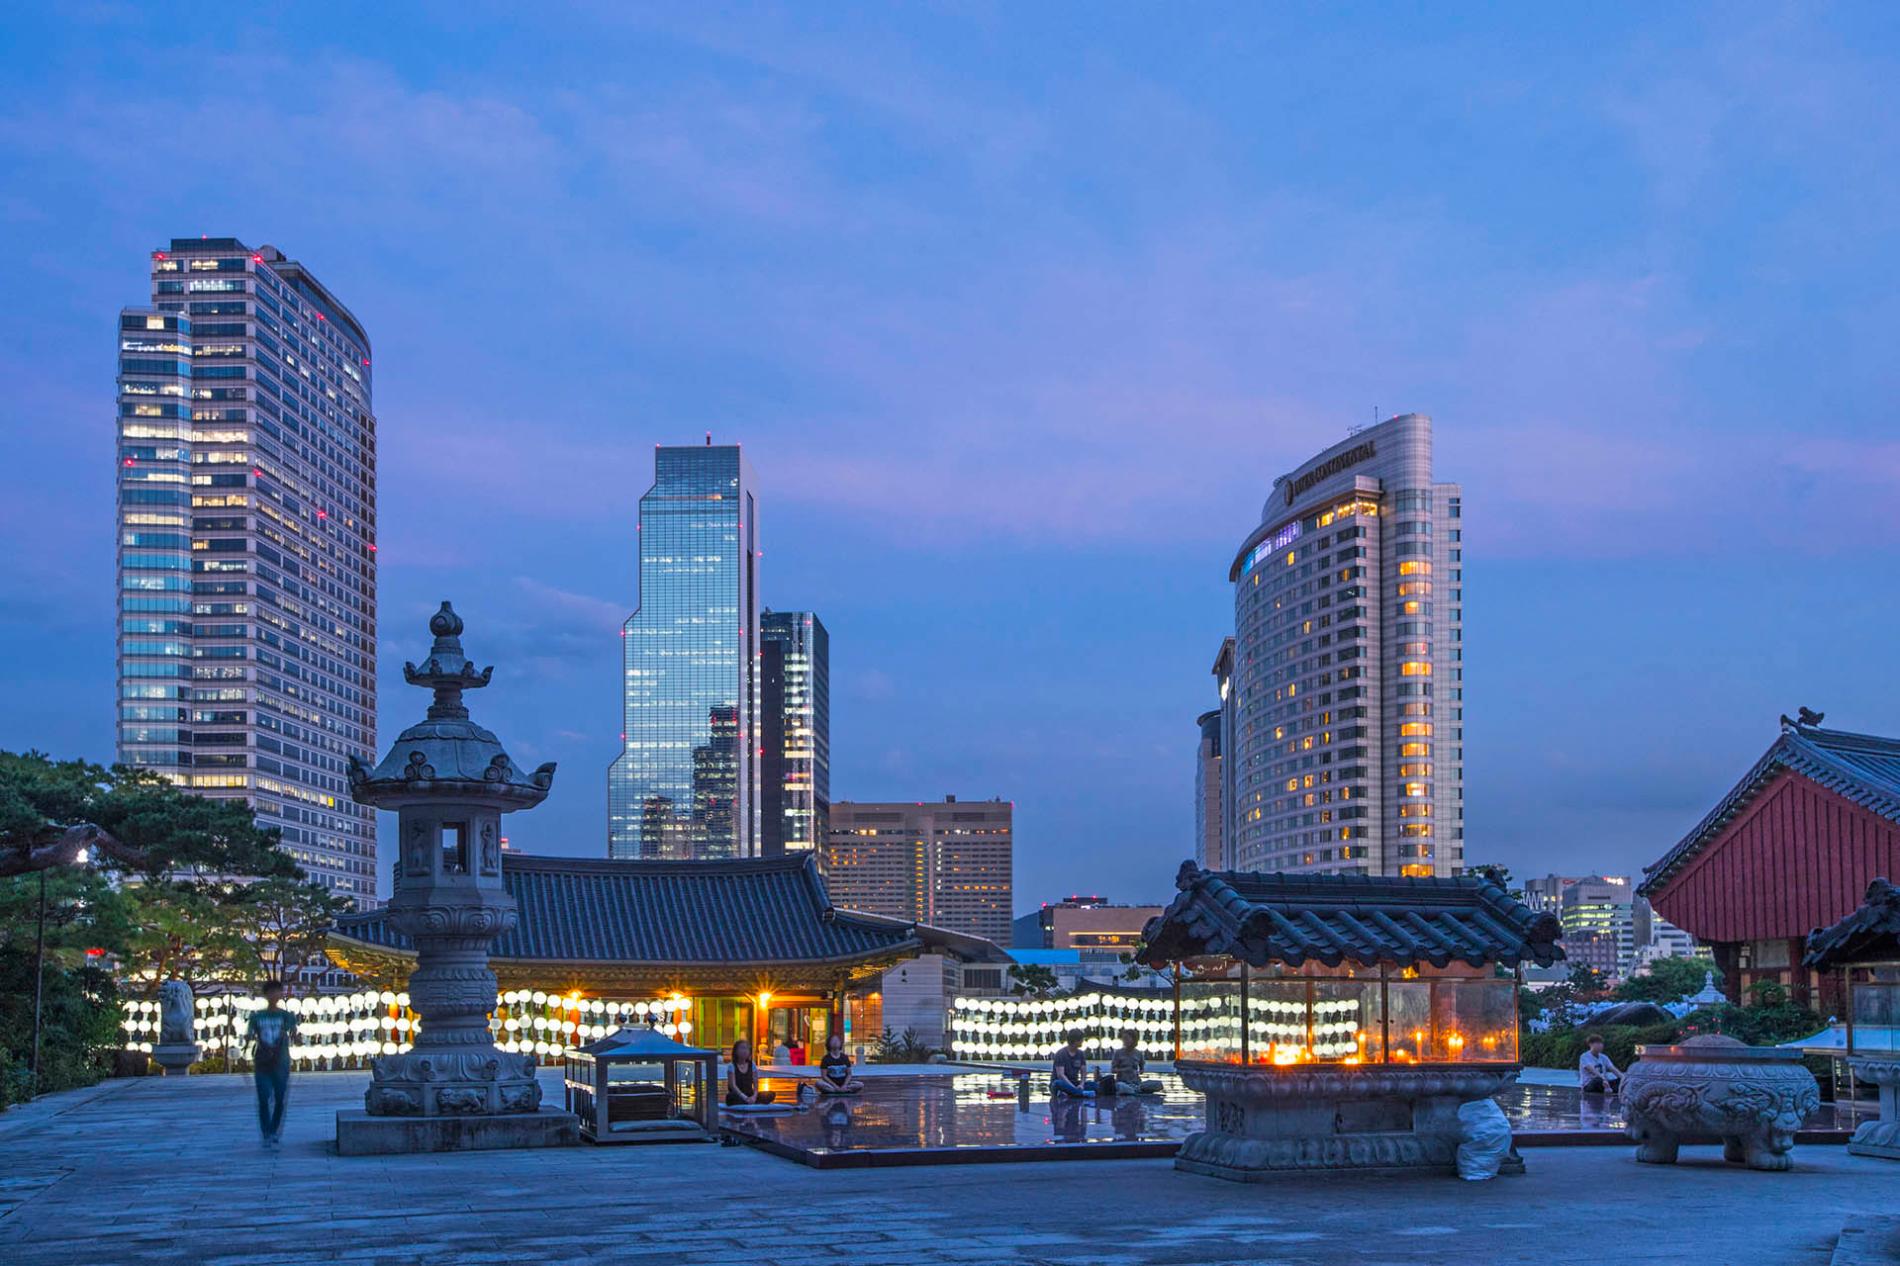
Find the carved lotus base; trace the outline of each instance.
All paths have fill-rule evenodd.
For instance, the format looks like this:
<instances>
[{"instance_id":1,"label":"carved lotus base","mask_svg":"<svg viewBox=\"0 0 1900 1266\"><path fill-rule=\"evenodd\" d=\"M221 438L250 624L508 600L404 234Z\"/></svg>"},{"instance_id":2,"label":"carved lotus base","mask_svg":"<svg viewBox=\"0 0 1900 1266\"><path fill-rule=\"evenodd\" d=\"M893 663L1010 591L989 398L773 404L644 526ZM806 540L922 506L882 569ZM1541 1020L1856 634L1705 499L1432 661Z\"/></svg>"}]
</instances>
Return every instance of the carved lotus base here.
<instances>
[{"instance_id":1,"label":"carved lotus base","mask_svg":"<svg viewBox=\"0 0 1900 1266\"><path fill-rule=\"evenodd\" d=\"M372 1068L372 1084L365 1096L365 1109L370 1116L434 1117L439 1116L472 1117L535 1112L540 1106L543 1092L536 1078L536 1064L531 1056L507 1053L490 1046L445 1051L422 1049L376 1058Z\"/></svg>"},{"instance_id":2,"label":"carved lotus base","mask_svg":"<svg viewBox=\"0 0 1900 1266\"><path fill-rule=\"evenodd\" d=\"M1176 1158L1176 1169L1237 1181L1261 1181L1285 1171L1453 1167L1463 1135L1457 1112L1464 1103L1491 1097L1516 1080L1518 1068L1347 1066L1248 1067L1183 1062L1176 1067L1185 1085L1206 1095L1208 1129L1187 1138Z\"/></svg>"},{"instance_id":3,"label":"carved lotus base","mask_svg":"<svg viewBox=\"0 0 1900 1266\"><path fill-rule=\"evenodd\" d=\"M1864 1122L1857 1129L1847 1146L1849 1153L1900 1160L1900 1057L1857 1058L1849 1062L1855 1078L1878 1087L1881 1116L1879 1120Z\"/></svg>"},{"instance_id":4,"label":"carved lotus base","mask_svg":"<svg viewBox=\"0 0 1900 1266\"><path fill-rule=\"evenodd\" d=\"M1712 1135L1723 1139L1725 1160L1759 1170L1776 1171L1791 1169L1794 1135L1805 1118L1819 1107L1819 1088L1813 1076L1801 1065L1799 1051L1750 1047L1733 1038L1705 1034L1680 1045L1639 1048L1640 1060L1627 1072L1622 1093L1631 1138L1638 1144L1636 1159L1645 1163L1674 1164L1683 1138Z\"/></svg>"}]
</instances>

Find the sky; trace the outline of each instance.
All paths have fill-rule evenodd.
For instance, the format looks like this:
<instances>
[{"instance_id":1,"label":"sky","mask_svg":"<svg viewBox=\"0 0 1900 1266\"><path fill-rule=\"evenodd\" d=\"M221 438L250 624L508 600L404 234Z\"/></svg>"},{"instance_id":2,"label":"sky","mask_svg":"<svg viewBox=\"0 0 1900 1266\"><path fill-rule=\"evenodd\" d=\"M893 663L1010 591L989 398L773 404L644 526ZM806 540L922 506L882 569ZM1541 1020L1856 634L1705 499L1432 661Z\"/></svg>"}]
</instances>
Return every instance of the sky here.
<instances>
[{"instance_id":1,"label":"sky","mask_svg":"<svg viewBox=\"0 0 1900 1266\"><path fill-rule=\"evenodd\" d=\"M1016 907L1079 892L1158 902L1193 845L1195 716L1213 704L1212 658L1233 617L1226 569L1276 476L1373 418L1414 410L1435 418L1438 478L1465 485L1466 857L1526 874L1640 871L1683 835L1774 739L1778 714L1809 704L1842 728L1900 734L1894 647L1900 554L1900 360L1890 350L1900 308L1897 15L1891 6L965 5L245 5L182 22L167 5L16 5L0 52L0 422L0 747L111 759L113 738L113 386L116 310L148 301L148 254L174 236L234 236L301 260L361 318L374 344L380 444L381 724L384 743L427 704L399 675L444 597L465 616L470 654L498 668L475 708L522 764L560 763L551 799L508 825L530 852L605 853L605 772L618 741L618 628L635 603L635 515L657 442L742 441L759 478L763 602L819 612L832 633L834 799L1007 798L1016 804Z\"/></svg>"}]
</instances>

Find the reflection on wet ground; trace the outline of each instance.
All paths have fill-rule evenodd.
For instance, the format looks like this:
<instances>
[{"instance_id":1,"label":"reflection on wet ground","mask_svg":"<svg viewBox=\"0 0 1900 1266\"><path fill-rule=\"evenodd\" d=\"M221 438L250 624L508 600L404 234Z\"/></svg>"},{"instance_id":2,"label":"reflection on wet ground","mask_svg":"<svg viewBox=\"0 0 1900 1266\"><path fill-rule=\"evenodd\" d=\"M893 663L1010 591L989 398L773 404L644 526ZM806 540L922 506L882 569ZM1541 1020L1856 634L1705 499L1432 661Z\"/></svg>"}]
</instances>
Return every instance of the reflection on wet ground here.
<instances>
[{"instance_id":1,"label":"reflection on wet ground","mask_svg":"<svg viewBox=\"0 0 1900 1266\"><path fill-rule=\"evenodd\" d=\"M1169 1155L1182 1139L1204 1126L1204 1100L1172 1074L1162 1075L1163 1090L1151 1095L1083 1100L1051 1097L1046 1075L1019 1076L1000 1072L973 1072L952 1076L866 1078L860 1095L816 1099L773 1115L724 1112L721 1125L730 1132L810 1163L894 1163L963 1158L962 1153L999 1151L998 1159L1059 1158L1070 1146L1093 1156ZM1514 1085L1497 1097L1517 1133L1557 1143L1570 1133L1580 1141L1618 1141L1626 1123L1619 1099L1560 1086ZM1826 1104L1805 1126L1810 1130L1852 1130L1853 1115ZM781 1079L774 1087L783 1101L796 1102L797 1083Z\"/></svg>"}]
</instances>

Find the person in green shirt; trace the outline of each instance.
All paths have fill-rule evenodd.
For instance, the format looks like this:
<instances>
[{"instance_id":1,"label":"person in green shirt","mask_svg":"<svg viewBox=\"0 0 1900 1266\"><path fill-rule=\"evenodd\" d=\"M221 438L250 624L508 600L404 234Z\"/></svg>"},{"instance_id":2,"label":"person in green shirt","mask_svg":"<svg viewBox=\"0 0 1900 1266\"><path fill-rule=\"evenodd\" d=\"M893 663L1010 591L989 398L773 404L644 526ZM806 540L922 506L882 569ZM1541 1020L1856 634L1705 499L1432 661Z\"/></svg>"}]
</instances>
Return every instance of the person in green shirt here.
<instances>
[{"instance_id":1,"label":"person in green shirt","mask_svg":"<svg viewBox=\"0 0 1900 1266\"><path fill-rule=\"evenodd\" d=\"M290 1046L296 1032L296 1017L280 1005L285 987L273 979L262 986L266 1006L252 1012L247 1027L247 1042L251 1045L260 1128L265 1146L274 1147L280 1142L290 1071Z\"/></svg>"}]
</instances>

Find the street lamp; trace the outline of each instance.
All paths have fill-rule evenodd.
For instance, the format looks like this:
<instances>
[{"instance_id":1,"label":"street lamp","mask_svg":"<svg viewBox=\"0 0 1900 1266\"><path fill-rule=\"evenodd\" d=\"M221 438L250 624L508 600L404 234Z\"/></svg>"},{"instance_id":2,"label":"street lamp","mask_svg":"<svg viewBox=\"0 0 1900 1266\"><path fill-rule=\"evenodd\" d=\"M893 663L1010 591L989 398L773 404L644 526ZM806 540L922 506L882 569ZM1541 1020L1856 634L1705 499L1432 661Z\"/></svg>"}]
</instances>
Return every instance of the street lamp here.
<instances>
[{"instance_id":1,"label":"street lamp","mask_svg":"<svg viewBox=\"0 0 1900 1266\"><path fill-rule=\"evenodd\" d=\"M40 1092L40 1060L44 965L44 942L46 902L46 868L39 871L36 943L36 969L31 1066L34 1095ZM82 847L75 854L74 863L81 866L89 864L89 850Z\"/></svg>"}]
</instances>

